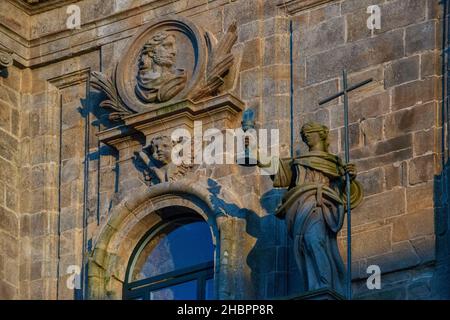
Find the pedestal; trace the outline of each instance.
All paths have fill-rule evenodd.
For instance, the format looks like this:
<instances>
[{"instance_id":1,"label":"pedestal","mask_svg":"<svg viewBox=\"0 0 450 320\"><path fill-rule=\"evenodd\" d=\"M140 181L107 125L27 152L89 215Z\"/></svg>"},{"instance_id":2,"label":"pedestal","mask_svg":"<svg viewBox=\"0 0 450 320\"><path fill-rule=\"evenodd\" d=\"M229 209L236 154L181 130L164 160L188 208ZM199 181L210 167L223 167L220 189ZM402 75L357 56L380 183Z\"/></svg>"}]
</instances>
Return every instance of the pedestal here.
<instances>
[{"instance_id":1,"label":"pedestal","mask_svg":"<svg viewBox=\"0 0 450 320\"><path fill-rule=\"evenodd\" d=\"M313 291L309 291L305 293L295 295L291 295L280 299L285 300L346 300L346 298L334 290L325 288L326 289L321 289Z\"/></svg>"}]
</instances>

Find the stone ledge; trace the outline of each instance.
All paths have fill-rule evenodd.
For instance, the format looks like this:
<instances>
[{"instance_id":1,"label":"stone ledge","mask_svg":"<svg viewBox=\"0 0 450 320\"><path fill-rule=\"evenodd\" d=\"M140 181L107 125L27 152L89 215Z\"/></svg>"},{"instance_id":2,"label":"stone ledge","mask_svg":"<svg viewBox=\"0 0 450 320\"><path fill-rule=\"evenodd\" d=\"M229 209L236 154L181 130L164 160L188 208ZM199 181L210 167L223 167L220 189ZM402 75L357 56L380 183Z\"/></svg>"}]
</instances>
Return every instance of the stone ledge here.
<instances>
[{"instance_id":1,"label":"stone ledge","mask_svg":"<svg viewBox=\"0 0 450 320\"><path fill-rule=\"evenodd\" d=\"M232 122L236 120L239 113L243 111L245 105L242 101L230 94L226 94L196 102L186 100L174 103L169 103L163 104L155 109L140 113L131 115L124 118L124 124L113 128L101 131L97 135L102 142L114 147L119 150L124 143L129 144L135 135L141 133L146 137L172 129L179 128L184 128L190 131L194 128L194 121L208 120L202 125L206 128L208 124L212 124L216 122L223 122L227 123L226 127L230 127ZM170 120L171 125L168 124Z\"/></svg>"},{"instance_id":2,"label":"stone ledge","mask_svg":"<svg viewBox=\"0 0 450 320\"><path fill-rule=\"evenodd\" d=\"M79 1L80 0L7 0L24 11L29 15L33 15L64 6L65 5Z\"/></svg>"},{"instance_id":3,"label":"stone ledge","mask_svg":"<svg viewBox=\"0 0 450 320\"><path fill-rule=\"evenodd\" d=\"M157 8L163 7L172 3L176 0L153 0L143 5L127 9L104 16L96 17L82 24L82 29L77 31L64 29L50 32L33 38L29 30L24 34L12 29L0 21L0 39L7 39L3 46L7 47L17 55L16 61L22 66L36 68L49 64L97 50L102 46L114 42L125 39L133 35L142 25L148 21L143 18L145 14ZM106 30L115 30L112 32L107 32L100 37L97 33L99 29ZM65 5L75 2L75 0L65 0ZM17 8L17 3L11 0L6 3L12 4ZM72 39L78 39L75 44L71 43ZM55 16L59 13L55 11ZM48 9L42 11L48 11Z\"/></svg>"},{"instance_id":4,"label":"stone ledge","mask_svg":"<svg viewBox=\"0 0 450 320\"><path fill-rule=\"evenodd\" d=\"M288 14L293 15L298 13L302 11L308 10L321 5L331 2L336 1L334 0L291 0L287 2L279 5L280 8L286 7Z\"/></svg>"},{"instance_id":5,"label":"stone ledge","mask_svg":"<svg viewBox=\"0 0 450 320\"><path fill-rule=\"evenodd\" d=\"M325 289L320 289L300 294L292 295L285 297L280 298L277 300L346 300L346 298L342 295L332 289L324 288Z\"/></svg>"}]
</instances>

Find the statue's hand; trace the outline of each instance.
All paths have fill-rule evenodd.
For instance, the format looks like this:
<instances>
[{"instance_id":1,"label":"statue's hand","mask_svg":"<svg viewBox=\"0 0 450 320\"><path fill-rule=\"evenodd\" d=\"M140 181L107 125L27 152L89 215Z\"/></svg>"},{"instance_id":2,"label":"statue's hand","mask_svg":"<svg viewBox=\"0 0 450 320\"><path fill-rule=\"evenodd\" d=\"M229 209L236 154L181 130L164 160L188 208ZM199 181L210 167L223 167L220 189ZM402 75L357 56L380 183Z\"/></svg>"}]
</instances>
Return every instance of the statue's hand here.
<instances>
[{"instance_id":1,"label":"statue's hand","mask_svg":"<svg viewBox=\"0 0 450 320\"><path fill-rule=\"evenodd\" d=\"M349 163L343 166L346 174L347 172L352 180L356 178L357 174L357 170L355 164L351 163Z\"/></svg>"}]
</instances>

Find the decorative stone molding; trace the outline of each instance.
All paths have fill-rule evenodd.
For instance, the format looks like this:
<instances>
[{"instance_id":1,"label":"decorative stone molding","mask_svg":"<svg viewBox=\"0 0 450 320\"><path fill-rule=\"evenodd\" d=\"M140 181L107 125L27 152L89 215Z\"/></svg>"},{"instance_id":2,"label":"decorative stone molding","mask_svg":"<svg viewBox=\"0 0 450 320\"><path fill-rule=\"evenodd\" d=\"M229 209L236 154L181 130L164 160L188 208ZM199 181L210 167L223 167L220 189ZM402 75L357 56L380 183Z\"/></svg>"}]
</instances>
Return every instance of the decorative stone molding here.
<instances>
[{"instance_id":1,"label":"decorative stone molding","mask_svg":"<svg viewBox=\"0 0 450 320\"><path fill-rule=\"evenodd\" d=\"M20 8L30 15L38 14L39 13L61 7L68 4L80 1L81 0L8 0L16 6Z\"/></svg>"},{"instance_id":2,"label":"decorative stone molding","mask_svg":"<svg viewBox=\"0 0 450 320\"><path fill-rule=\"evenodd\" d=\"M114 207L107 222L103 225L98 237L94 239L94 249L89 257L88 278L89 299L121 299L123 282L125 281L126 269L133 249L148 230L162 220L158 213L167 208L176 206L186 208L200 215L212 225L213 243L221 243L220 249L217 253L218 261L222 261L225 251L227 257L240 256L240 247L225 241L221 238L225 233L219 231L224 228L238 229L234 226L236 219L225 216L211 196L210 187L210 181L196 177L194 180L171 183L162 183L150 188L143 187L135 192L129 193ZM215 272L215 278L217 282L217 299L230 299L231 286L236 285L235 273L222 263L216 263ZM242 208L241 203L235 194L223 189L220 196L225 202L236 204L236 208Z\"/></svg>"},{"instance_id":3,"label":"decorative stone molding","mask_svg":"<svg viewBox=\"0 0 450 320\"><path fill-rule=\"evenodd\" d=\"M4 69L12 65L13 64L12 53L12 52L6 49L0 47L0 69Z\"/></svg>"},{"instance_id":4,"label":"decorative stone molding","mask_svg":"<svg viewBox=\"0 0 450 320\"><path fill-rule=\"evenodd\" d=\"M87 82L89 80L90 68L86 68L79 70L65 74L49 79L48 78L48 82L55 86L55 87L59 89L63 89L69 87L74 86L78 84Z\"/></svg>"},{"instance_id":5,"label":"decorative stone molding","mask_svg":"<svg viewBox=\"0 0 450 320\"><path fill-rule=\"evenodd\" d=\"M293 15L302 11L310 9L330 2L335 1L336 0L290 0L286 2L279 5L280 8L285 8L289 14Z\"/></svg>"},{"instance_id":6,"label":"decorative stone molding","mask_svg":"<svg viewBox=\"0 0 450 320\"><path fill-rule=\"evenodd\" d=\"M146 183L151 186L156 184L175 181L184 176L186 173L193 165L184 163L180 165L174 164L171 158L172 150L174 143L170 136L164 135L153 137L149 144L143 147L142 151L135 153L135 158L137 161L143 168L143 172Z\"/></svg>"},{"instance_id":7,"label":"decorative stone molding","mask_svg":"<svg viewBox=\"0 0 450 320\"><path fill-rule=\"evenodd\" d=\"M231 94L225 94L195 103L191 100L184 100L179 102L163 104L156 109L122 118L122 124L112 128L104 130L98 133L100 141L118 150L119 154L119 161L129 160L130 152L130 148L137 144L136 140L140 137L145 139L144 149L151 144L151 140L155 137L165 135L170 136L173 130L181 128L188 130L192 135L195 121L201 121L203 130L213 127L226 129L239 127L239 114L243 111L245 106L243 102Z\"/></svg>"},{"instance_id":8,"label":"decorative stone molding","mask_svg":"<svg viewBox=\"0 0 450 320\"><path fill-rule=\"evenodd\" d=\"M157 109L161 104L179 102L185 100L190 100L194 102L218 95L229 90L225 82L234 84L237 73L234 67L237 58L230 52L237 39L236 25L232 24L220 42L210 33L197 26L185 18L172 17L158 20L154 22L144 25L131 41L122 58L116 66L115 71L110 79L98 72L93 72L91 83L94 88L103 91L108 98L99 105L112 111L110 120L120 120L129 115ZM226 82L226 76L232 79Z\"/></svg>"}]
</instances>

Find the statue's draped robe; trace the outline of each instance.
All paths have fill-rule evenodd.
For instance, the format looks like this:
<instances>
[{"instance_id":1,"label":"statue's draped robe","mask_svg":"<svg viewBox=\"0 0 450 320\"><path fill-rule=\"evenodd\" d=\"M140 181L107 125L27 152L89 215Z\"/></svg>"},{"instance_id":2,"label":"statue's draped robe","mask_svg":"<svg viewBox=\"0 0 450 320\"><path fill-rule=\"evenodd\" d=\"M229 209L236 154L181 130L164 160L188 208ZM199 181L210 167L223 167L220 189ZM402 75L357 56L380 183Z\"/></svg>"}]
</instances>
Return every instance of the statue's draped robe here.
<instances>
[{"instance_id":1,"label":"statue's draped robe","mask_svg":"<svg viewBox=\"0 0 450 320\"><path fill-rule=\"evenodd\" d=\"M166 71L167 72L154 72L148 67L143 67L138 73L135 91L138 97L145 102L151 103L168 101L184 89L187 79L184 70L179 69Z\"/></svg>"},{"instance_id":2,"label":"statue's draped robe","mask_svg":"<svg viewBox=\"0 0 450 320\"><path fill-rule=\"evenodd\" d=\"M275 187L285 187L290 188L283 198L281 206L277 209L277 216L286 219L289 234L293 238L296 261L303 279L302 292L324 288L330 288L342 293L345 285L345 268L337 246L337 234L342 227L344 218L346 198L345 189L345 172L342 163L338 157L328 153L315 151L294 159L280 160L278 173L273 177ZM358 182L354 180L351 183L351 199L352 207L358 205L362 198L362 189Z\"/></svg>"}]
</instances>

